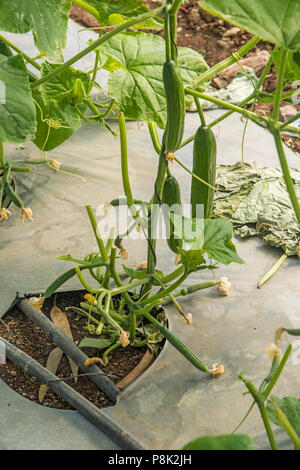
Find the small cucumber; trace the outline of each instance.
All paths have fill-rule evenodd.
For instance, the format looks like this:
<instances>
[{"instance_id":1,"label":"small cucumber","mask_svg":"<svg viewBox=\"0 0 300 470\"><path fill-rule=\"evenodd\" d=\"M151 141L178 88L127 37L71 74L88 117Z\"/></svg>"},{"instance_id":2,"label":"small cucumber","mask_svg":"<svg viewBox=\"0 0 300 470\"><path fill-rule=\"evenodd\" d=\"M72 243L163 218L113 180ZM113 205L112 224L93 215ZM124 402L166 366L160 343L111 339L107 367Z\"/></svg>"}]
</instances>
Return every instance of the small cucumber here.
<instances>
[{"instance_id":1,"label":"small cucumber","mask_svg":"<svg viewBox=\"0 0 300 470\"><path fill-rule=\"evenodd\" d=\"M165 90L167 105L167 126L164 135L163 142L165 149L165 153L167 154L175 152L179 147L182 141L184 131L185 111L185 105L184 84L178 67L175 62L171 60L164 63L163 70L163 81Z\"/></svg>"},{"instance_id":2,"label":"small cucumber","mask_svg":"<svg viewBox=\"0 0 300 470\"><path fill-rule=\"evenodd\" d=\"M211 129L205 126L200 126L197 131L194 139L193 156L193 173L200 178L205 181L211 186L215 186L216 174L216 150L217 150L215 137ZM193 218L197 218L197 205L204 205L204 218L207 219L211 217L213 207L214 195L214 190L200 181L193 177L191 185L191 214Z\"/></svg>"},{"instance_id":3,"label":"small cucumber","mask_svg":"<svg viewBox=\"0 0 300 470\"><path fill-rule=\"evenodd\" d=\"M165 206L163 209L163 213L167 230L169 237L167 241L169 247L174 253L178 254L178 248L182 248L183 240L175 237L174 230L174 226L170 219L170 212L169 208L174 210L170 211L178 215L182 215L181 200L180 188L178 183L174 176L168 176L165 181L163 191L162 201Z\"/></svg>"},{"instance_id":4,"label":"small cucumber","mask_svg":"<svg viewBox=\"0 0 300 470\"><path fill-rule=\"evenodd\" d=\"M5 191L7 196L17 207L21 208L24 206L23 202L20 198L16 193L11 185L7 182L5 184Z\"/></svg>"}]
</instances>

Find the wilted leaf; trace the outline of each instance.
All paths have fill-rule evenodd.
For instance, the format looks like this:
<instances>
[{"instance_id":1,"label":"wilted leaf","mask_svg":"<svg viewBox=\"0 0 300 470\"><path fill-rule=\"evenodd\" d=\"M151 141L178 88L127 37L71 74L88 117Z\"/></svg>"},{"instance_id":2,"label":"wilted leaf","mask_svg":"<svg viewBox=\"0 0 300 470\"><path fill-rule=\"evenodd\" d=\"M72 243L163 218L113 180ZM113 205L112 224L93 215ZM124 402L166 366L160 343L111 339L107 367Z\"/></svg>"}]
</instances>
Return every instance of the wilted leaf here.
<instances>
[{"instance_id":1,"label":"wilted leaf","mask_svg":"<svg viewBox=\"0 0 300 470\"><path fill-rule=\"evenodd\" d=\"M54 324L58 327L73 341L73 337L70 326L69 322L65 313L55 305L51 309L50 313L50 317ZM79 367L78 366L73 360L68 357L68 358L74 379L75 383L77 383L78 377L78 371Z\"/></svg>"},{"instance_id":2,"label":"wilted leaf","mask_svg":"<svg viewBox=\"0 0 300 470\"><path fill-rule=\"evenodd\" d=\"M47 360L46 369L51 372L55 375L56 373L63 355L63 351L59 348L58 347L54 349L50 352L50 353ZM46 384L42 384L39 389L39 402L42 403L47 392L49 388Z\"/></svg>"}]
</instances>

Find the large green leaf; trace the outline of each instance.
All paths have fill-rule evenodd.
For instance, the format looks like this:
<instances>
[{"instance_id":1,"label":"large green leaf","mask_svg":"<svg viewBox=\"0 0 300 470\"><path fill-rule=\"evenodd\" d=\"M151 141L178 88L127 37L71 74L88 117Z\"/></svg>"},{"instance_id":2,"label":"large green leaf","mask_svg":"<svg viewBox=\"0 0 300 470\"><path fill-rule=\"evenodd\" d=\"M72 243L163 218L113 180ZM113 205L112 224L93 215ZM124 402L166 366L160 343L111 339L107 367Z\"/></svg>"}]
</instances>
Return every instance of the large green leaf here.
<instances>
[{"instance_id":1,"label":"large green leaf","mask_svg":"<svg viewBox=\"0 0 300 470\"><path fill-rule=\"evenodd\" d=\"M277 44L294 51L298 51L300 47L300 4L299 0L208 0L202 0L199 5L209 12L267 41Z\"/></svg>"},{"instance_id":2,"label":"large green leaf","mask_svg":"<svg viewBox=\"0 0 300 470\"><path fill-rule=\"evenodd\" d=\"M0 141L4 141L14 143L20 143L28 138L32 138L35 132L36 124L36 116L35 109L31 94L28 75L22 56L18 55L7 57L0 54L0 88L1 92L0 101Z\"/></svg>"},{"instance_id":3,"label":"large green leaf","mask_svg":"<svg viewBox=\"0 0 300 470\"><path fill-rule=\"evenodd\" d=\"M174 231L177 236L181 238L187 243L191 245L191 251L196 251L192 254L194 259L198 258L201 262L201 253L207 253L208 257L226 265L230 264L231 262L244 263L244 262L238 255L235 247L232 241L233 231L233 227L230 221L223 219L191 219L174 214L170 214L171 219L174 224Z\"/></svg>"},{"instance_id":4,"label":"large green leaf","mask_svg":"<svg viewBox=\"0 0 300 470\"><path fill-rule=\"evenodd\" d=\"M116 19L116 15L124 19L135 17L148 11L148 9L142 0L86 0L86 2L95 8L99 12L101 24L108 24L113 23Z\"/></svg>"},{"instance_id":5,"label":"large green leaf","mask_svg":"<svg viewBox=\"0 0 300 470\"><path fill-rule=\"evenodd\" d=\"M164 128L166 124L166 102L162 74L162 68L165 61L165 41L158 36L137 32L128 32L116 35L104 43L100 48L110 59L109 64L110 71L112 60L114 70L110 73L109 84L109 95L116 99L120 108L127 118L149 121L155 121L159 127ZM179 65L184 83L191 86L198 76L209 68L201 55L192 49L184 48L179 48ZM201 84L201 90L206 89L206 84Z\"/></svg>"},{"instance_id":6,"label":"large green leaf","mask_svg":"<svg viewBox=\"0 0 300 470\"><path fill-rule=\"evenodd\" d=\"M62 72L56 75L41 85L40 90L46 104L53 102L57 103L63 107L63 108L69 104L75 105L82 102L83 98L87 97L90 92L92 85L91 81L88 75L80 70L76 70L72 67L69 67ZM41 76L42 78L60 67L58 64L52 64L44 60L41 70Z\"/></svg>"},{"instance_id":7,"label":"large green leaf","mask_svg":"<svg viewBox=\"0 0 300 470\"><path fill-rule=\"evenodd\" d=\"M183 450L253 450L253 443L251 439L248 435L236 434L231 434L229 435L207 436L198 438L190 442L183 447Z\"/></svg>"},{"instance_id":8,"label":"large green leaf","mask_svg":"<svg viewBox=\"0 0 300 470\"><path fill-rule=\"evenodd\" d=\"M290 51L288 51L286 60L286 64L284 76L284 82L289 82L291 83L295 81L300 80L300 62L298 63L294 60L295 56L297 58L298 54L296 54ZM274 60L275 64L274 70L279 72L281 53L280 51L272 51L271 54Z\"/></svg>"},{"instance_id":9,"label":"large green leaf","mask_svg":"<svg viewBox=\"0 0 300 470\"><path fill-rule=\"evenodd\" d=\"M275 402L282 411L297 434L300 438L300 399L293 397L288 397L280 398L271 394L271 400ZM282 426L276 415L275 407L270 403L268 403L267 408L268 415L270 420L275 424L281 427Z\"/></svg>"},{"instance_id":10,"label":"large green leaf","mask_svg":"<svg viewBox=\"0 0 300 470\"><path fill-rule=\"evenodd\" d=\"M62 60L62 52L65 46L68 18L68 13L71 6L71 0L1 0L0 5L0 29L15 33L24 33L32 31L37 48L42 52L47 52L50 59L59 61Z\"/></svg>"},{"instance_id":11,"label":"large green leaf","mask_svg":"<svg viewBox=\"0 0 300 470\"><path fill-rule=\"evenodd\" d=\"M40 92L35 89L33 92L33 97L36 104L37 128L34 138L34 142L40 150L49 151L55 148L69 138L81 125L81 121L71 104L62 109L57 102L50 102L46 104Z\"/></svg>"}]
</instances>

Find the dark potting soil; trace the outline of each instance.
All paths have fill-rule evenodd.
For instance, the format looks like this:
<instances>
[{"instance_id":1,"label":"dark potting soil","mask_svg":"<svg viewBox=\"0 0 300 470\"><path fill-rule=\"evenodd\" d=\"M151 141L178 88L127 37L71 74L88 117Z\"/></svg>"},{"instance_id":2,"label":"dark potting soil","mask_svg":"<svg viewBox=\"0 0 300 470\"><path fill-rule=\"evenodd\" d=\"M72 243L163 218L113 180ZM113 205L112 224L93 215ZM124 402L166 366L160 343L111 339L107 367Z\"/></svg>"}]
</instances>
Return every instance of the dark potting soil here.
<instances>
[{"instance_id":1,"label":"dark potting soil","mask_svg":"<svg viewBox=\"0 0 300 470\"><path fill-rule=\"evenodd\" d=\"M48 338L41 329L30 320L15 305L2 319L3 323L0 322L0 336L16 346L45 367L49 353L56 347ZM116 384L133 370L139 364L147 349L129 347L114 349L109 356L109 363L105 366L99 363L95 364L105 373L114 376L109 378ZM15 391L34 402L38 403L39 381L26 373L8 359L6 365L0 365L0 378ZM73 291L75 292L57 293L56 298L56 304L67 316L75 342L79 343L84 336L92 336L83 328L86 324L86 317L82 316L74 310L65 308L72 306L77 306L83 301L84 291ZM109 398L86 376L78 378L77 385L71 378L65 382L100 409L113 405ZM50 390L48 390L43 402L45 406L62 409L73 409L70 405ZM72 376L69 361L64 353L56 375L59 379ZM54 304L54 296L44 302L42 310L49 318L51 308ZM100 351L83 348L84 352L90 357L98 356ZM78 374L82 373L79 369Z\"/></svg>"}]
</instances>

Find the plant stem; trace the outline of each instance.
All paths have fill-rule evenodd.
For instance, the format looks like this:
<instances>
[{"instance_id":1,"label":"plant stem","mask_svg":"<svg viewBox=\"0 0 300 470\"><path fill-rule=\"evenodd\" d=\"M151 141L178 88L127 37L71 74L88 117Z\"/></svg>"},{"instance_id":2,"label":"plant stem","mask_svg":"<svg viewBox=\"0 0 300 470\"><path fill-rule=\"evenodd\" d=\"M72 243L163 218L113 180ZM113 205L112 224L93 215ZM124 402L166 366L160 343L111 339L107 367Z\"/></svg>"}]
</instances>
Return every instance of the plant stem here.
<instances>
[{"instance_id":1,"label":"plant stem","mask_svg":"<svg viewBox=\"0 0 300 470\"><path fill-rule=\"evenodd\" d=\"M149 123L148 121L148 127L152 142L154 148L158 155L160 155L161 149L161 143L160 143L155 122L150 121Z\"/></svg>"},{"instance_id":2,"label":"plant stem","mask_svg":"<svg viewBox=\"0 0 300 470\"><path fill-rule=\"evenodd\" d=\"M73 2L82 8L87 11L97 19L99 23L101 23L101 19L98 10L93 7L82 0L72 0Z\"/></svg>"},{"instance_id":3,"label":"plant stem","mask_svg":"<svg viewBox=\"0 0 300 470\"><path fill-rule=\"evenodd\" d=\"M123 112L119 112L119 130L120 134L121 154L121 166L123 187L125 195L127 199L127 205L130 211L133 218L136 219L140 216L139 215L135 206L130 184L128 168L128 157L127 142L126 125L124 116Z\"/></svg>"},{"instance_id":4,"label":"plant stem","mask_svg":"<svg viewBox=\"0 0 300 470\"><path fill-rule=\"evenodd\" d=\"M0 40L4 42L10 47L18 53L22 55L25 60L38 70L42 69L40 68L42 67L31 58L16 46L12 43L6 38L4 36L0 35Z\"/></svg>"},{"instance_id":5,"label":"plant stem","mask_svg":"<svg viewBox=\"0 0 300 470\"><path fill-rule=\"evenodd\" d=\"M284 253L279 259L272 267L263 277L258 283L257 287L260 288L265 284L265 282L269 280L279 269L283 264L287 258L287 255Z\"/></svg>"},{"instance_id":6,"label":"plant stem","mask_svg":"<svg viewBox=\"0 0 300 470\"><path fill-rule=\"evenodd\" d=\"M237 112L250 119L260 126L265 127L269 120L252 112L246 110L238 106L231 104L219 99L203 93L187 88L185 88L185 93L193 96L194 97L198 97L214 103L218 105L219 107L223 107L232 110L233 112Z\"/></svg>"},{"instance_id":7,"label":"plant stem","mask_svg":"<svg viewBox=\"0 0 300 470\"><path fill-rule=\"evenodd\" d=\"M121 344L117 342L111 346L107 349L106 350L103 354L102 359L104 364L107 365L108 361L108 357L109 353L113 351L115 349L121 346Z\"/></svg>"},{"instance_id":8,"label":"plant stem","mask_svg":"<svg viewBox=\"0 0 300 470\"><path fill-rule=\"evenodd\" d=\"M194 96L194 101L196 105L199 117L200 117L201 124L204 128L206 125L206 123L204 115L203 110L198 97Z\"/></svg>"},{"instance_id":9,"label":"plant stem","mask_svg":"<svg viewBox=\"0 0 300 470\"><path fill-rule=\"evenodd\" d=\"M272 450L278 450L277 446L272 429L270 423L263 400L261 396L258 392L254 385L249 381L245 380L241 375L239 377L244 383L255 401L259 409L265 428L268 437Z\"/></svg>"},{"instance_id":10,"label":"plant stem","mask_svg":"<svg viewBox=\"0 0 300 470\"><path fill-rule=\"evenodd\" d=\"M269 383L264 393L263 394L264 399L267 399L280 376L287 361L292 351L292 346L293 345L289 344L281 361L277 369Z\"/></svg>"},{"instance_id":11,"label":"plant stem","mask_svg":"<svg viewBox=\"0 0 300 470\"><path fill-rule=\"evenodd\" d=\"M283 86L284 77L286 66L287 52L288 51L284 49L280 52L281 56L280 65L278 76L278 80L277 87L274 100L273 119L274 123L277 123L279 115L280 109L281 98L281 94Z\"/></svg>"},{"instance_id":12,"label":"plant stem","mask_svg":"<svg viewBox=\"0 0 300 470\"><path fill-rule=\"evenodd\" d=\"M280 408L274 401L270 400L270 403L274 406L276 413L278 419L295 446L295 450L300 450L300 439L292 426Z\"/></svg>"},{"instance_id":13,"label":"plant stem","mask_svg":"<svg viewBox=\"0 0 300 470\"><path fill-rule=\"evenodd\" d=\"M99 233L96 220L92 209L90 205L85 205L93 230L99 249L100 252L104 262L109 262L109 259L102 239Z\"/></svg>"},{"instance_id":14,"label":"plant stem","mask_svg":"<svg viewBox=\"0 0 300 470\"><path fill-rule=\"evenodd\" d=\"M274 128L274 134L275 142L279 159L283 174L286 186L298 223L300 224L300 206L299 201L297 197L292 178L290 174L289 168L284 150L279 130Z\"/></svg>"},{"instance_id":15,"label":"plant stem","mask_svg":"<svg viewBox=\"0 0 300 470\"><path fill-rule=\"evenodd\" d=\"M5 166L4 153L3 143L1 141L0 144L0 163L3 170Z\"/></svg>"},{"instance_id":16,"label":"plant stem","mask_svg":"<svg viewBox=\"0 0 300 470\"><path fill-rule=\"evenodd\" d=\"M121 32L136 24L144 21L144 20L158 16L165 10L165 4L157 9L147 12L129 20L115 28L114 30L107 33L102 37L95 41L89 46L57 68L42 78L32 83L30 87L34 88L51 79L56 75L62 72L70 66L98 47L106 41L120 32Z\"/></svg>"},{"instance_id":17,"label":"plant stem","mask_svg":"<svg viewBox=\"0 0 300 470\"><path fill-rule=\"evenodd\" d=\"M237 51L232 55L226 59L217 64L206 72L205 72L195 81L194 88L198 88L200 84L209 81L216 75L228 67L236 62L250 51L261 39L255 35L251 40L246 43L242 48Z\"/></svg>"}]
</instances>

